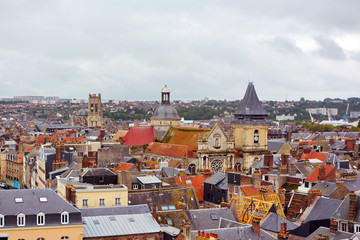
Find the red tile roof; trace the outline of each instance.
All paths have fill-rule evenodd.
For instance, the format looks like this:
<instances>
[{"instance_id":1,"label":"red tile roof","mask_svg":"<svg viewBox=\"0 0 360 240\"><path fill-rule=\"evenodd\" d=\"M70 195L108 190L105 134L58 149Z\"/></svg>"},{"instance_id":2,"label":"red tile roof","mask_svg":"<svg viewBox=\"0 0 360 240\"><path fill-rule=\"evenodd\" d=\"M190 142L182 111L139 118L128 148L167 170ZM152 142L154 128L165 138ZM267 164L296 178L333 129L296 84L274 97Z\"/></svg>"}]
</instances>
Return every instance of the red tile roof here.
<instances>
[{"instance_id":1,"label":"red tile roof","mask_svg":"<svg viewBox=\"0 0 360 240\"><path fill-rule=\"evenodd\" d=\"M322 161L326 161L325 160L327 157L329 153L320 152L316 152L312 151L309 153L303 153L301 157L300 156L300 160L311 159L318 159Z\"/></svg>"},{"instance_id":2,"label":"red tile roof","mask_svg":"<svg viewBox=\"0 0 360 240\"><path fill-rule=\"evenodd\" d=\"M198 201L204 201L204 182L208 177L207 178L203 175L198 175L194 176L182 176L174 178L176 184L180 187L193 186L195 190L197 195ZM192 184L187 184L187 179L188 181L188 183L192 182L190 183Z\"/></svg>"},{"instance_id":3,"label":"red tile roof","mask_svg":"<svg viewBox=\"0 0 360 240\"><path fill-rule=\"evenodd\" d=\"M184 145L168 144L164 143L152 142L152 144L151 142L146 150L146 152L155 154L159 155L170 156L180 158L194 158L198 157L196 155L188 146Z\"/></svg>"},{"instance_id":4,"label":"red tile roof","mask_svg":"<svg viewBox=\"0 0 360 240\"><path fill-rule=\"evenodd\" d=\"M336 168L336 167L332 165L327 165L321 164L323 165L319 165L305 180L305 181L312 182L318 182L319 180L319 168L321 167L325 167L325 180L335 180L335 174L330 174L337 169Z\"/></svg>"},{"instance_id":5,"label":"red tile roof","mask_svg":"<svg viewBox=\"0 0 360 240\"><path fill-rule=\"evenodd\" d=\"M127 134L123 137L123 142L122 144L126 146L139 146L146 145L156 140L156 137L155 132L153 126L133 126L135 127L131 127Z\"/></svg>"},{"instance_id":6,"label":"red tile roof","mask_svg":"<svg viewBox=\"0 0 360 240\"><path fill-rule=\"evenodd\" d=\"M35 140L40 143L45 143L47 142L56 141L58 140L58 136L38 136L34 138L36 139ZM45 138L47 141L45 142Z\"/></svg>"},{"instance_id":7,"label":"red tile roof","mask_svg":"<svg viewBox=\"0 0 360 240\"><path fill-rule=\"evenodd\" d=\"M118 141L119 141L119 138L123 138L128 132L128 130L118 130L114 136L111 140L111 142Z\"/></svg>"},{"instance_id":8,"label":"red tile roof","mask_svg":"<svg viewBox=\"0 0 360 240\"><path fill-rule=\"evenodd\" d=\"M256 187L256 188L253 186L240 186L241 190L244 192L245 196L255 196L260 194L259 191L262 188L260 187Z\"/></svg>"},{"instance_id":9,"label":"red tile roof","mask_svg":"<svg viewBox=\"0 0 360 240\"><path fill-rule=\"evenodd\" d=\"M135 164L121 162L120 163L116 169L116 171L129 171L134 165Z\"/></svg>"},{"instance_id":10,"label":"red tile roof","mask_svg":"<svg viewBox=\"0 0 360 240\"><path fill-rule=\"evenodd\" d=\"M180 127L182 128L171 128L165 135L163 139L164 144L165 143L183 145L187 145L191 150L196 151L198 147L198 141L199 135L203 135L208 133L211 131L207 129L203 129L184 127Z\"/></svg>"}]
</instances>

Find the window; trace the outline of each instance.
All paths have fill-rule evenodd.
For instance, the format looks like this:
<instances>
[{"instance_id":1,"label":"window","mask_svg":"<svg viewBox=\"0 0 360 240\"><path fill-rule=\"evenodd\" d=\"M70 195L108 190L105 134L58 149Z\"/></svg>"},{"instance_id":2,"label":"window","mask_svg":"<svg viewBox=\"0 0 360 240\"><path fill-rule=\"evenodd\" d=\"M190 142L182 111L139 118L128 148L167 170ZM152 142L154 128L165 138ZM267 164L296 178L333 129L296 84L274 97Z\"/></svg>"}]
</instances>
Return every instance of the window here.
<instances>
[{"instance_id":1,"label":"window","mask_svg":"<svg viewBox=\"0 0 360 240\"><path fill-rule=\"evenodd\" d=\"M37 238L37 240L45 240L45 238Z\"/></svg>"},{"instance_id":2,"label":"window","mask_svg":"<svg viewBox=\"0 0 360 240\"><path fill-rule=\"evenodd\" d=\"M258 130L255 130L254 133L254 142L255 144L259 143L259 134Z\"/></svg>"},{"instance_id":3,"label":"window","mask_svg":"<svg viewBox=\"0 0 360 240\"><path fill-rule=\"evenodd\" d=\"M21 213L17 215L17 225L20 226L25 226L25 215Z\"/></svg>"},{"instance_id":4,"label":"window","mask_svg":"<svg viewBox=\"0 0 360 240\"><path fill-rule=\"evenodd\" d=\"M88 199L83 199L82 202L83 207L88 207Z\"/></svg>"},{"instance_id":5,"label":"window","mask_svg":"<svg viewBox=\"0 0 360 240\"><path fill-rule=\"evenodd\" d=\"M21 198L15 198L15 202L18 203L23 203L23 199Z\"/></svg>"},{"instance_id":6,"label":"window","mask_svg":"<svg viewBox=\"0 0 360 240\"><path fill-rule=\"evenodd\" d=\"M69 213L67 212L62 212L61 215L61 223L64 224L68 224L69 222Z\"/></svg>"},{"instance_id":7,"label":"window","mask_svg":"<svg viewBox=\"0 0 360 240\"><path fill-rule=\"evenodd\" d=\"M138 189L138 185L136 184L134 184L133 187L133 189Z\"/></svg>"},{"instance_id":8,"label":"window","mask_svg":"<svg viewBox=\"0 0 360 240\"><path fill-rule=\"evenodd\" d=\"M218 219L217 215L213 213L214 214L210 214L211 219L213 220L217 220Z\"/></svg>"},{"instance_id":9,"label":"window","mask_svg":"<svg viewBox=\"0 0 360 240\"><path fill-rule=\"evenodd\" d=\"M342 224L341 222L341 231L347 231L347 225L344 221Z\"/></svg>"},{"instance_id":10,"label":"window","mask_svg":"<svg viewBox=\"0 0 360 240\"><path fill-rule=\"evenodd\" d=\"M360 225L355 225L355 231L356 233L360 232Z\"/></svg>"},{"instance_id":11,"label":"window","mask_svg":"<svg viewBox=\"0 0 360 240\"><path fill-rule=\"evenodd\" d=\"M61 240L68 240L70 238L67 236L63 236L62 235Z\"/></svg>"},{"instance_id":12,"label":"window","mask_svg":"<svg viewBox=\"0 0 360 240\"><path fill-rule=\"evenodd\" d=\"M104 182L104 176L100 176L100 182Z\"/></svg>"},{"instance_id":13,"label":"window","mask_svg":"<svg viewBox=\"0 0 360 240\"><path fill-rule=\"evenodd\" d=\"M1 215L0 213L0 227L4 227L4 223L5 219L4 220L4 215Z\"/></svg>"},{"instance_id":14,"label":"window","mask_svg":"<svg viewBox=\"0 0 360 240\"><path fill-rule=\"evenodd\" d=\"M234 193L237 194L237 187L235 185L234 189Z\"/></svg>"},{"instance_id":15,"label":"window","mask_svg":"<svg viewBox=\"0 0 360 240\"><path fill-rule=\"evenodd\" d=\"M48 202L47 197L40 197L39 200L41 202L47 202L47 200Z\"/></svg>"},{"instance_id":16,"label":"window","mask_svg":"<svg viewBox=\"0 0 360 240\"><path fill-rule=\"evenodd\" d=\"M309 188L309 182L305 182L305 188Z\"/></svg>"},{"instance_id":17,"label":"window","mask_svg":"<svg viewBox=\"0 0 360 240\"><path fill-rule=\"evenodd\" d=\"M43 213L38 213L37 216L37 225L44 225L45 223L45 214Z\"/></svg>"},{"instance_id":18,"label":"window","mask_svg":"<svg viewBox=\"0 0 360 240\"><path fill-rule=\"evenodd\" d=\"M121 205L121 203L120 198L115 198L115 205Z\"/></svg>"},{"instance_id":19,"label":"window","mask_svg":"<svg viewBox=\"0 0 360 240\"><path fill-rule=\"evenodd\" d=\"M99 198L99 206L105 206L105 201L102 197L100 200Z\"/></svg>"}]
</instances>

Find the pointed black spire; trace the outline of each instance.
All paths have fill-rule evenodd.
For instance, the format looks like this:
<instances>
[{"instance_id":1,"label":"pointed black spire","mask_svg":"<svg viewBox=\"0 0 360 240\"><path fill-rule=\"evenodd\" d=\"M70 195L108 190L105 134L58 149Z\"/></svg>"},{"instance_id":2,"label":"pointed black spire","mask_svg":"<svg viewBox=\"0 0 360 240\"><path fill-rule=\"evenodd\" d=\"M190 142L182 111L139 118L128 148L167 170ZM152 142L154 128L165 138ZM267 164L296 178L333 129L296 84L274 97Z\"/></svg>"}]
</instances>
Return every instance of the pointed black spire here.
<instances>
[{"instance_id":1,"label":"pointed black spire","mask_svg":"<svg viewBox=\"0 0 360 240\"><path fill-rule=\"evenodd\" d=\"M234 114L235 118L235 122L244 121L264 122L268 123L267 119L266 119L269 114L266 111L262 106L262 105L257 96L254 86L252 82L249 82L245 95L239 106L235 112Z\"/></svg>"}]
</instances>

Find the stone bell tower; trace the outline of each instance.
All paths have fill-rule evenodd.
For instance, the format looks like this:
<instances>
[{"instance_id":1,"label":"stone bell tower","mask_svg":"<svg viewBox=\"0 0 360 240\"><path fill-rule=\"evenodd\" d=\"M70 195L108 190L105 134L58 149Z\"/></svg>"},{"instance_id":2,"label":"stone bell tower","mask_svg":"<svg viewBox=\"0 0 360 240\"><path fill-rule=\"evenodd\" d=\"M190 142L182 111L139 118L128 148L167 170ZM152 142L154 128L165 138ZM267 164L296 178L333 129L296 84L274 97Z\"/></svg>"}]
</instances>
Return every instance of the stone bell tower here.
<instances>
[{"instance_id":1,"label":"stone bell tower","mask_svg":"<svg viewBox=\"0 0 360 240\"><path fill-rule=\"evenodd\" d=\"M267 152L268 146L268 128L270 121L266 119L268 115L269 115L263 107L257 96L254 86L251 81L248 85L245 95L239 106L235 112L234 115L233 127L234 131L233 133L235 142L235 147L238 151L242 153L244 157L244 168L248 169L255 159L261 157L261 155Z\"/></svg>"},{"instance_id":2,"label":"stone bell tower","mask_svg":"<svg viewBox=\"0 0 360 240\"><path fill-rule=\"evenodd\" d=\"M89 94L88 109L88 127L101 127L103 122L102 119L103 115L102 115L101 96L100 92L98 95L94 94Z\"/></svg>"}]
</instances>

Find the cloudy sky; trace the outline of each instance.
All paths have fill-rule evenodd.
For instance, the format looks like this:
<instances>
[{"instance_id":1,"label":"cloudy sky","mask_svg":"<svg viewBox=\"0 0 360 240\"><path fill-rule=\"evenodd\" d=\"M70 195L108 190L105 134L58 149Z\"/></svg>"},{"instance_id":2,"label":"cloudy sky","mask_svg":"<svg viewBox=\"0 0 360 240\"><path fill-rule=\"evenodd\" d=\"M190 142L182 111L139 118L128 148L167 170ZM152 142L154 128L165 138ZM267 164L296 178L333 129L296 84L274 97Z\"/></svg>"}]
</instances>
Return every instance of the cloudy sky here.
<instances>
[{"instance_id":1,"label":"cloudy sky","mask_svg":"<svg viewBox=\"0 0 360 240\"><path fill-rule=\"evenodd\" d=\"M1 98L22 95L32 95L57 96L69 98L87 98L88 93L101 93L104 99L135 100L156 100L160 98L160 90L166 83L172 92L172 99L241 99L249 81L253 81L260 100L298 100L302 98L320 100L327 97L336 98L359 97L360 73L360 0L328 0L306 1L294 0L204 1L185 0L101 1L90 0L62 1L36 0L32 1L0 0L0 68Z\"/></svg>"}]
</instances>

